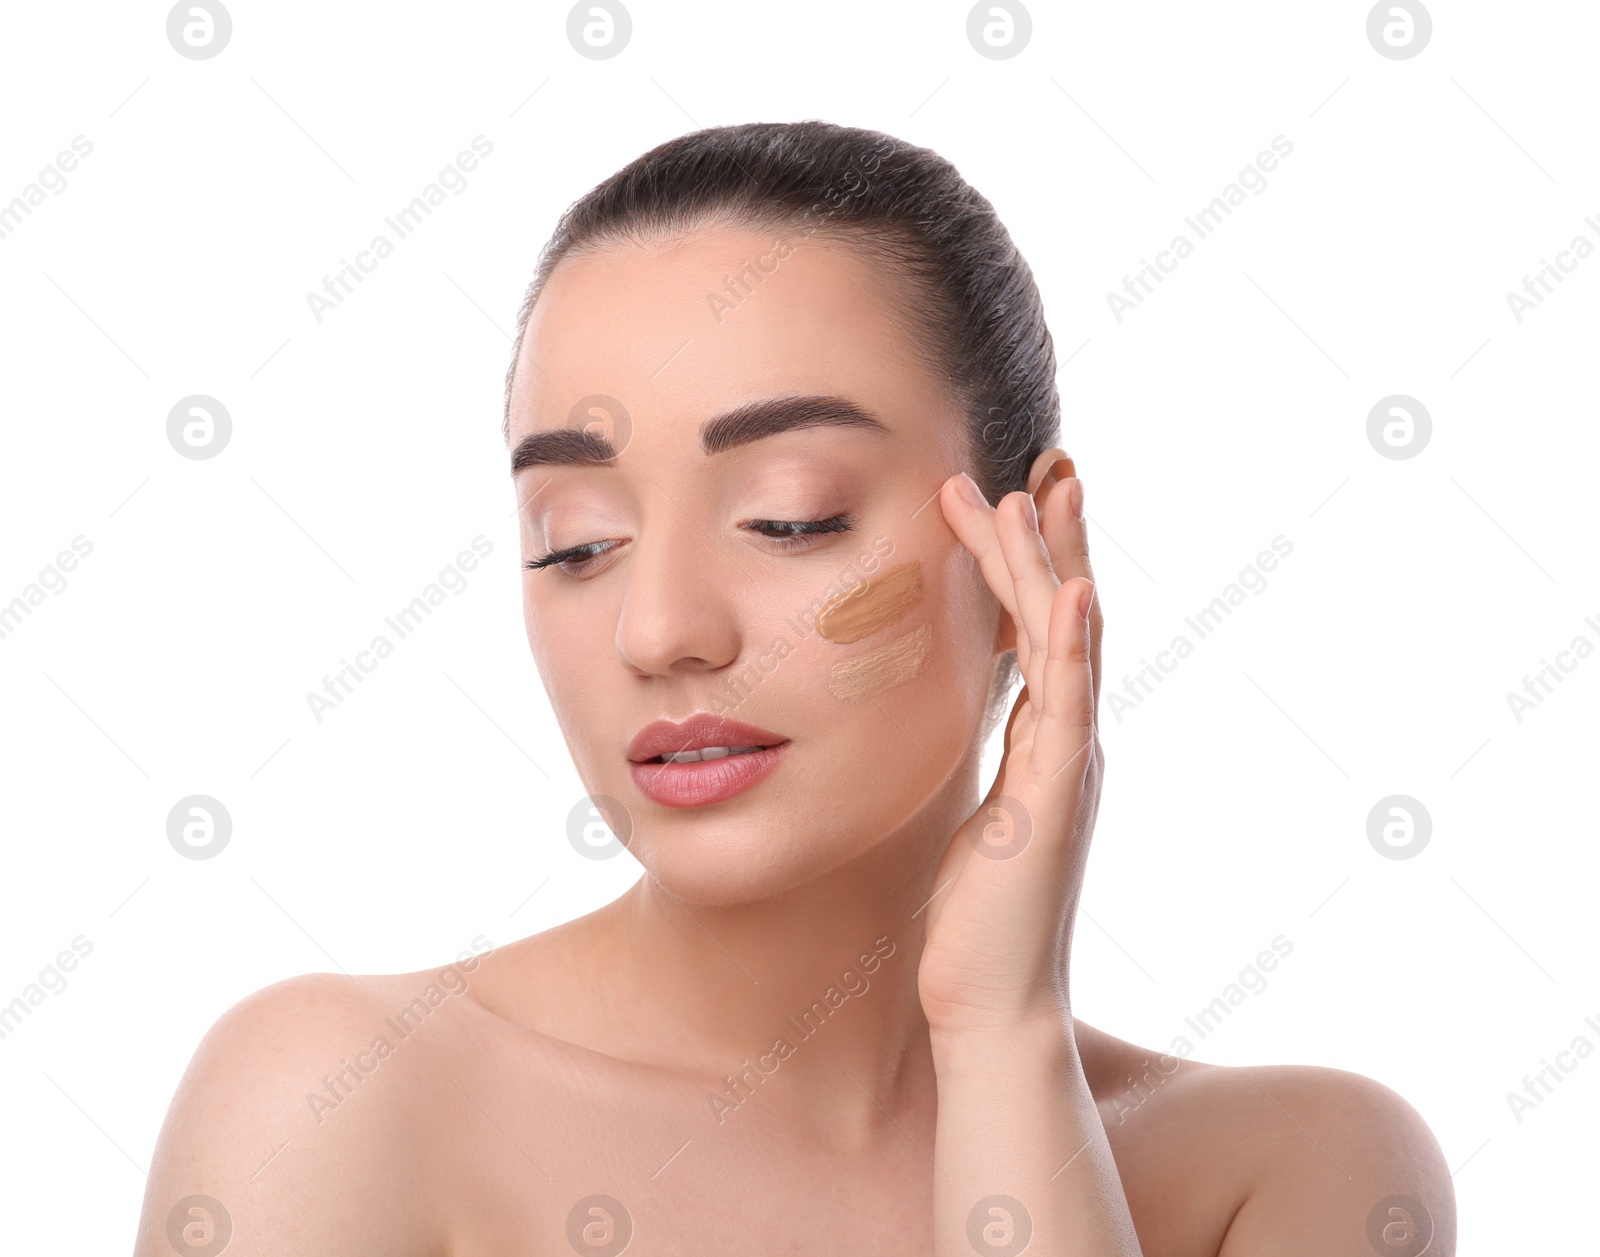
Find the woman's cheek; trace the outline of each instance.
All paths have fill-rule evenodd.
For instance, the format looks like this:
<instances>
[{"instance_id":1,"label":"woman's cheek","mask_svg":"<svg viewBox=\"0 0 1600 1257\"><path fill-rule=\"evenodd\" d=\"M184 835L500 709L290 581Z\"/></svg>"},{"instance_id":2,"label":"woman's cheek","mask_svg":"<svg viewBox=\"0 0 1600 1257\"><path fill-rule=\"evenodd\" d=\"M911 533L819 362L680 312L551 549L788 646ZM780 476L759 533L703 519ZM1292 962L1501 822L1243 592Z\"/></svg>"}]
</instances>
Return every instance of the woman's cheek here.
<instances>
[{"instance_id":1,"label":"woman's cheek","mask_svg":"<svg viewBox=\"0 0 1600 1257\"><path fill-rule=\"evenodd\" d=\"M561 618L560 608L532 587L535 581L547 577L549 573L533 573L526 576L523 601L525 627L532 657L547 689L553 693L560 688L568 676L581 675L587 670L582 655L584 644L565 631Z\"/></svg>"},{"instance_id":2,"label":"woman's cheek","mask_svg":"<svg viewBox=\"0 0 1600 1257\"><path fill-rule=\"evenodd\" d=\"M872 644L845 651L829 670L828 691L840 703L858 703L914 680L926 667L933 651L933 629L917 613L927 597L920 558L886 566L827 601L817 612L814 622L819 638L836 646L852 647L868 638L877 638Z\"/></svg>"},{"instance_id":3,"label":"woman's cheek","mask_svg":"<svg viewBox=\"0 0 1600 1257\"><path fill-rule=\"evenodd\" d=\"M982 630L982 604L971 596L972 569L958 555L934 552L889 564L837 595L819 610L814 621L820 648L837 656L827 667L827 695L849 715L867 714L878 727L885 712L939 764L953 761L970 722L974 723L988 692L990 645Z\"/></svg>"},{"instance_id":4,"label":"woman's cheek","mask_svg":"<svg viewBox=\"0 0 1600 1257\"><path fill-rule=\"evenodd\" d=\"M558 599L542 598L532 589L524 594L525 623L531 654L554 714L575 755L594 740L600 718L617 687L613 678L620 673L611 633L597 633L591 614L574 607L564 608ZM548 574L537 573L535 580Z\"/></svg>"},{"instance_id":5,"label":"woman's cheek","mask_svg":"<svg viewBox=\"0 0 1600 1257\"><path fill-rule=\"evenodd\" d=\"M950 767L966 753L988 702L994 671L998 604L985 582L974 556L958 544L928 563L929 597L925 613L933 635L933 652L915 682L925 735L918 738L939 762Z\"/></svg>"}]
</instances>

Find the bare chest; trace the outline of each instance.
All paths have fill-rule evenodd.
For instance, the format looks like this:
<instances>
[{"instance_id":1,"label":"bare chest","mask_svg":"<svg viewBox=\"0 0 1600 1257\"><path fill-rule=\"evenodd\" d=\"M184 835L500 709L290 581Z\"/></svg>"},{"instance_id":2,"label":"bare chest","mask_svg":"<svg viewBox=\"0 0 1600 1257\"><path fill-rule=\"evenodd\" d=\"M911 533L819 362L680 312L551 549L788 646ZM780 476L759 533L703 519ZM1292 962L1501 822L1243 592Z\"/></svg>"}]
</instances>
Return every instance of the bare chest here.
<instances>
[{"instance_id":1,"label":"bare chest","mask_svg":"<svg viewBox=\"0 0 1600 1257\"><path fill-rule=\"evenodd\" d=\"M473 1072L466 1062L451 1074L457 1083L431 1126L429 1190L439 1190L452 1257L527 1257L645 1253L654 1255L771 1254L865 1251L892 1257L930 1254L936 1177L933 1114L925 1126L893 1130L856 1151L820 1153L795 1140L793 1096L759 1091L730 1106L726 1092L580 1055L552 1055L508 1069ZM1106 1130L1146 1257L1215 1257L1235 1206L1224 1158L1205 1155L1207 1131L1187 1112L1170 1116L1153 1102L1125 1121L1107 1120Z\"/></svg>"},{"instance_id":2,"label":"bare chest","mask_svg":"<svg viewBox=\"0 0 1600 1257\"><path fill-rule=\"evenodd\" d=\"M778 1256L861 1250L896 1257L930 1253L934 1166L910 1139L842 1155L798 1151L772 1115L745 1110L724 1116L722 1124L670 1087L663 1093L637 1095L629 1105L601 1102L574 1108L555 1126L506 1120L458 1138L452 1215L453 1257L521 1257L650 1253L665 1257L760 1253Z\"/></svg>"}]
</instances>

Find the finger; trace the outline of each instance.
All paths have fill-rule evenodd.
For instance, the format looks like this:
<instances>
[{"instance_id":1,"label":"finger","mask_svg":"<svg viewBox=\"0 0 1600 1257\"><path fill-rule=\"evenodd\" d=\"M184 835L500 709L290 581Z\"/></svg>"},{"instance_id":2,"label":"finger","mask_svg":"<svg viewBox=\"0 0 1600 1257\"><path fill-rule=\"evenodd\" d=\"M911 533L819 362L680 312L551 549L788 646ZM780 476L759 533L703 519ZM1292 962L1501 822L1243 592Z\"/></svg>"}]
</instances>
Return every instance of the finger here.
<instances>
[{"instance_id":1,"label":"finger","mask_svg":"<svg viewBox=\"0 0 1600 1257\"><path fill-rule=\"evenodd\" d=\"M1064 583L1077 576L1095 583L1087 540L1086 521L1083 509L1083 483L1077 476L1069 476L1055 482L1045 495L1041 516L1041 530L1048 543L1058 577ZM1101 676L1100 666L1103 619L1098 588L1096 584L1090 611L1090 641L1089 658L1095 706L1098 711ZM1055 471L1070 460L1061 460L1050 469Z\"/></svg>"},{"instance_id":2,"label":"finger","mask_svg":"<svg viewBox=\"0 0 1600 1257\"><path fill-rule=\"evenodd\" d=\"M1095 716L1089 654L1090 635L1087 611L1094 592L1091 582L1077 576L1062 584L1051 604L1043 685L1030 762L1037 780L1047 789L1053 786L1080 787L1091 766Z\"/></svg>"},{"instance_id":3,"label":"finger","mask_svg":"<svg viewBox=\"0 0 1600 1257\"><path fill-rule=\"evenodd\" d=\"M1051 565L1047 548L1036 526L1032 500L1026 492L1018 491L1005 495L997 509L996 529L1002 551L1016 591L1018 659L1025 681L1035 694L1039 693L1047 651L1050 608L1060 584Z\"/></svg>"},{"instance_id":4,"label":"finger","mask_svg":"<svg viewBox=\"0 0 1600 1257\"><path fill-rule=\"evenodd\" d=\"M1081 481L1071 473L1071 460L1059 460L1034 492L1039 505L1040 527L1057 573L1063 583L1078 575L1089 579L1087 545L1084 520L1073 512L1081 490ZM1053 473L1060 467L1069 474L1057 478Z\"/></svg>"},{"instance_id":5,"label":"finger","mask_svg":"<svg viewBox=\"0 0 1600 1257\"><path fill-rule=\"evenodd\" d=\"M1082 485L1073 460L1061 449L1060 456L1049 465L1034 492L1041 516L1041 531L1047 543L1058 577L1064 582L1076 576L1094 580L1088 557L1082 505ZM1098 587L1094 595L1090 618L1091 641L1090 650L1091 671L1097 711L1101 684L1100 654L1103 631L1103 618Z\"/></svg>"},{"instance_id":6,"label":"finger","mask_svg":"<svg viewBox=\"0 0 1600 1257\"><path fill-rule=\"evenodd\" d=\"M1065 571L1061 563L1066 550L1062 523L1050 506L1051 499L1059 493L1063 494L1067 491L1056 487L1077 476L1074 461L1063 452L1049 465L1033 493L1039 511L1042 532L1058 575L1065 581L1069 576L1078 574Z\"/></svg>"},{"instance_id":7,"label":"finger","mask_svg":"<svg viewBox=\"0 0 1600 1257\"><path fill-rule=\"evenodd\" d=\"M940 504L947 522L959 540L976 558L986 582L1008 615L1015 620L1018 614L1014 583L1002 552L996 530L996 510L984 501L974 482L962 472L946 479L939 495ZM971 503L963 495L961 481L966 481L982 504Z\"/></svg>"},{"instance_id":8,"label":"finger","mask_svg":"<svg viewBox=\"0 0 1600 1257\"><path fill-rule=\"evenodd\" d=\"M1016 586L999 541L995 509L989 505L970 478L961 473L947 478L938 495L946 521L959 540L976 558L986 582L1014 623L1018 619ZM985 803L998 794L1004 780L1013 742L1013 730L1023 709L1029 704L1025 678L1024 685L1016 696L1002 738L1003 756L985 798ZM969 501L963 490L974 495L977 501Z\"/></svg>"}]
</instances>

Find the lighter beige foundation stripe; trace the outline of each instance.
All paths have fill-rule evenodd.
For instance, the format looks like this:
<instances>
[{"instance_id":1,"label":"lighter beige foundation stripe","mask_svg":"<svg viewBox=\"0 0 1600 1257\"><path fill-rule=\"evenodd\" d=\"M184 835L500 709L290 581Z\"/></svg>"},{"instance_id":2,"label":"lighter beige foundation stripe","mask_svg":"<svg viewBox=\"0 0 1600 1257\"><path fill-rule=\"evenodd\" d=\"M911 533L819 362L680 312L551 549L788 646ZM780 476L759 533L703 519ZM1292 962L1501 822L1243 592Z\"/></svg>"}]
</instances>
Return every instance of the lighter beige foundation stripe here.
<instances>
[{"instance_id":1,"label":"lighter beige foundation stripe","mask_svg":"<svg viewBox=\"0 0 1600 1257\"><path fill-rule=\"evenodd\" d=\"M818 632L828 640L838 644L847 644L865 637L901 619L921 600L923 592L919 559L887 569L866 579L828 602L816 613L815 622Z\"/></svg>"},{"instance_id":2,"label":"lighter beige foundation stripe","mask_svg":"<svg viewBox=\"0 0 1600 1257\"><path fill-rule=\"evenodd\" d=\"M931 655L932 641L932 628L925 625L898 639L848 661L835 665L831 672L830 691L840 701L852 701L872 696L894 686L908 682L921 672Z\"/></svg>"}]
</instances>

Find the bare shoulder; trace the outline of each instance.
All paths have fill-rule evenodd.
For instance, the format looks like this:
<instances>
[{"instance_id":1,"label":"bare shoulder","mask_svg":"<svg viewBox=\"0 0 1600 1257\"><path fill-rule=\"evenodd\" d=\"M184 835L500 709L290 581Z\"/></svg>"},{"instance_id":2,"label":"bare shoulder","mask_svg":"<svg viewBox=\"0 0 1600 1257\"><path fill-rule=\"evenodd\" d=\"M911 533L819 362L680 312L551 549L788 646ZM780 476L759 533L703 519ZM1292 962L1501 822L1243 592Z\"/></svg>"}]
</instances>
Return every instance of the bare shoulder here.
<instances>
[{"instance_id":1,"label":"bare shoulder","mask_svg":"<svg viewBox=\"0 0 1600 1257\"><path fill-rule=\"evenodd\" d=\"M1358 1073L1316 1066L1222 1066L1139 1047L1079 1022L1076 1026L1086 1073L1108 1135L1145 1253L1189 1257L1264 1257L1290 1251L1311 1257L1379 1253L1391 1257L1452 1257L1455 1246L1455 1206L1450 1174L1438 1143L1418 1111L1393 1089Z\"/></svg>"},{"instance_id":2,"label":"bare shoulder","mask_svg":"<svg viewBox=\"0 0 1600 1257\"><path fill-rule=\"evenodd\" d=\"M1399 1257L1453 1257L1456 1243L1456 1212L1451 1175L1438 1142L1419 1112L1395 1090L1365 1075L1324 1066L1280 1065L1213 1067L1195 1072L1188 1085L1240 1175L1241 1201L1222 1240L1218 1257L1259 1257L1291 1250L1309 1257L1375 1252Z\"/></svg>"},{"instance_id":3,"label":"bare shoulder","mask_svg":"<svg viewBox=\"0 0 1600 1257\"><path fill-rule=\"evenodd\" d=\"M248 996L219 1017L198 1045L171 1103L154 1153L135 1250L136 1257L148 1257L220 1242L239 1257L306 1251L379 1251L396 1254L436 1252L436 1223L419 1193L396 1193L393 1184L415 1178L413 1125L427 1093L416 1085L418 1072L428 1068L429 1049L406 1047L407 1025L438 1014L424 990L410 997L425 974L370 978L317 973L282 981Z\"/></svg>"}]
</instances>

